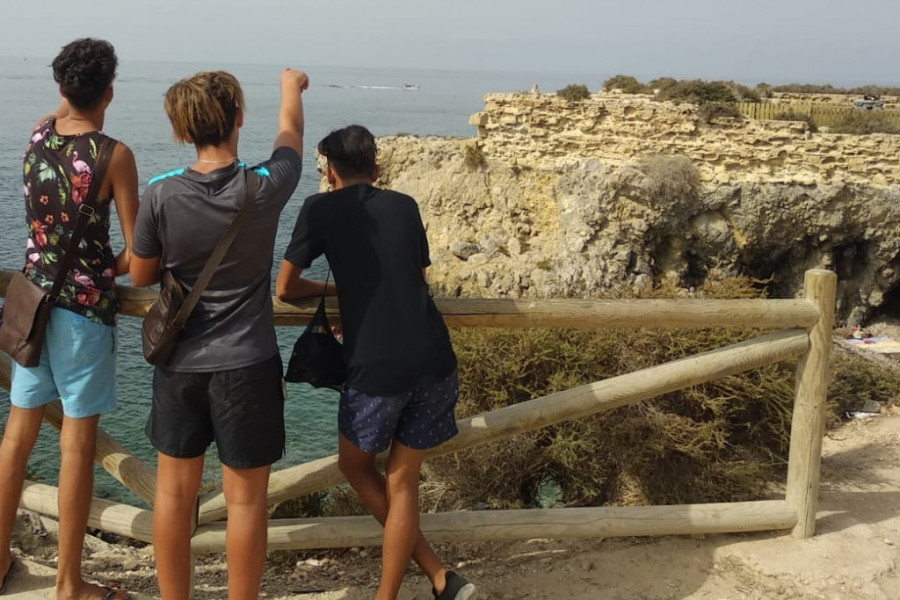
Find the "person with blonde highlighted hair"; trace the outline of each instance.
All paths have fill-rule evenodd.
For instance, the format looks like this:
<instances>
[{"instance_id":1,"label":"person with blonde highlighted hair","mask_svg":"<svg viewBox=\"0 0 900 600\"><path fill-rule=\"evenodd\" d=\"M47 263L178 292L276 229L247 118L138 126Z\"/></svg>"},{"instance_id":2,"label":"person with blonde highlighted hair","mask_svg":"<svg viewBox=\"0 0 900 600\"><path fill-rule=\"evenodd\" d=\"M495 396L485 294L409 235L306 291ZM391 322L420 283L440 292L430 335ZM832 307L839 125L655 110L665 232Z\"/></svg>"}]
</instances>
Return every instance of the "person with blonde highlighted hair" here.
<instances>
[{"instance_id":1,"label":"person with blonde highlighted hair","mask_svg":"<svg viewBox=\"0 0 900 600\"><path fill-rule=\"evenodd\" d=\"M214 248L245 200L253 203L238 233L201 296L165 366L154 367L153 402L145 432L158 452L157 484L154 504L153 539L161 600L188 600L191 590L191 535L206 450L214 440L222 467L222 478L228 513L226 544L229 600L255 600L258 596L267 548L267 486L271 465L282 456L285 444L284 397L281 360L275 337L270 281L274 243L280 213L295 190L300 177L304 123L302 93L309 85L304 72L286 68L281 75L281 103L273 152L267 161L249 168L238 155L239 133L244 121L244 96L236 77L224 71L202 72L173 84L165 94L164 106L177 141L194 145L197 157L193 164L153 178L144 193L135 229L131 275L134 285L145 286L159 282L161 269L169 270L188 290L194 285ZM254 197L247 197L247 169L259 175L259 188Z\"/></svg>"}]
</instances>

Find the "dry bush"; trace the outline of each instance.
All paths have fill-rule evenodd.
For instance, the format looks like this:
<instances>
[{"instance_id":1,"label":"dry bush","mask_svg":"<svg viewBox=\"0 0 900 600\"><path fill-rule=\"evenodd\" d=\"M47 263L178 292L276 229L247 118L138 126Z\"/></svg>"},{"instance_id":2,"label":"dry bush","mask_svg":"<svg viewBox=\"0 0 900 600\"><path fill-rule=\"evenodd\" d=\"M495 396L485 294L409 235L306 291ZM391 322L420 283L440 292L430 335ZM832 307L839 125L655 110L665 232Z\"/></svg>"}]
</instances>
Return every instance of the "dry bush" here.
<instances>
[{"instance_id":1,"label":"dry bush","mask_svg":"<svg viewBox=\"0 0 900 600\"><path fill-rule=\"evenodd\" d=\"M632 76L619 74L608 79L604 82L602 89L606 91L618 90L626 94L635 94L652 93L652 88L640 83L637 79Z\"/></svg>"},{"instance_id":2,"label":"dry bush","mask_svg":"<svg viewBox=\"0 0 900 600\"><path fill-rule=\"evenodd\" d=\"M650 90L654 90L657 92L670 87L678 83L678 80L671 77L662 77L651 80L647 85Z\"/></svg>"},{"instance_id":3,"label":"dry bush","mask_svg":"<svg viewBox=\"0 0 900 600\"><path fill-rule=\"evenodd\" d=\"M673 155L648 155L640 158L637 165L639 169L645 176L648 196L658 203L671 204L679 200L696 197L700 189L700 177L699 172L688 157Z\"/></svg>"},{"instance_id":4,"label":"dry bush","mask_svg":"<svg viewBox=\"0 0 900 600\"><path fill-rule=\"evenodd\" d=\"M900 87L895 87L871 85L867 85L850 88L846 88L836 87L830 84L806 84L793 83L774 86L771 89L776 92L791 93L830 94L859 95L872 95L879 96L883 95L900 96Z\"/></svg>"},{"instance_id":5,"label":"dry bush","mask_svg":"<svg viewBox=\"0 0 900 600\"><path fill-rule=\"evenodd\" d=\"M838 123L828 128L831 133L842 133L862 135L878 133L895 134L900 134L900 121L888 118L884 111L880 111L852 110Z\"/></svg>"},{"instance_id":6,"label":"dry bush","mask_svg":"<svg viewBox=\"0 0 900 600\"><path fill-rule=\"evenodd\" d=\"M833 352L830 365L831 373L831 380L828 394L829 412L833 424L849 412L859 411L869 400L885 404L900 404L900 370L886 368L878 364L864 360L854 354L838 350Z\"/></svg>"},{"instance_id":7,"label":"dry bush","mask_svg":"<svg viewBox=\"0 0 900 600\"><path fill-rule=\"evenodd\" d=\"M597 505L617 502L650 504L731 499L752 494L786 452L792 389L792 367L775 365L744 376L738 376L677 392L601 415L583 418L512 438L431 462L430 473L443 482L441 502L432 502L432 508L446 509L484 505L494 508L540 506L540 486L549 479L559 485L561 502L570 505ZM453 334L462 367L460 415L471 415L659 364L752 337L752 331L594 330L464 330Z\"/></svg>"},{"instance_id":8,"label":"dry bush","mask_svg":"<svg viewBox=\"0 0 900 600\"><path fill-rule=\"evenodd\" d=\"M738 96L733 89L733 83L716 81L710 82L697 79L695 80L682 80L661 90L657 96L658 100L669 100L677 102L685 102L697 104L735 102Z\"/></svg>"},{"instance_id":9,"label":"dry bush","mask_svg":"<svg viewBox=\"0 0 900 600\"><path fill-rule=\"evenodd\" d=\"M591 95L589 90L585 84L570 84L560 89L556 93L558 96L569 102L578 102L588 99Z\"/></svg>"},{"instance_id":10,"label":"dry bush","mask_svg":"<svg viewBox=\"0 0 900 600\"><path fill-rule=\"evenodd\" d=\"M764 496L771 484L783 480L788 450L796 364L781 363L676 392L606 413L559 424L429 462L422 503L431 511L478 507L503 508L547 505L546 488L559 488L554 499L565 505L662 504L752 499ZM631 330L465 329L452 332L460 363L461 385L459 416L469 416L727 345L758 335L756 330ZM873 397L885 402L895 397L900 375L849 357L835 357L829 405L840 411L856 386L865 385ZM765 291L748 279L732 278L703 285L697 295L708 298L760 297ZM648 297L668 296L668 291L654 290Z\"/></svg>"},{"instance_id":11,"label":"dry bush","mask_svg":"<svg viewBox=\"0 0 900 600\"><path fill-rule=\"evenodd\" d=\"M740 120L744 119L741 114L733 102L708 102L700 105L698 110L698 114L703 122L707 124L712 124L715 119L722 118L726 118Z\"/></svg>"},{"instance_id":12,"label":"dry bush","mask_svg":"<svg viewBox=\"0 0 900 600\"><path fill-rule=\"evenodd\" d=\"M463 162L467 169L471 171L477 170L485 166L486 162L486 158L482 150L479 146L472 144L468 144L463 147L462 153L463 155Z\"/></svg>"}]
</instances>

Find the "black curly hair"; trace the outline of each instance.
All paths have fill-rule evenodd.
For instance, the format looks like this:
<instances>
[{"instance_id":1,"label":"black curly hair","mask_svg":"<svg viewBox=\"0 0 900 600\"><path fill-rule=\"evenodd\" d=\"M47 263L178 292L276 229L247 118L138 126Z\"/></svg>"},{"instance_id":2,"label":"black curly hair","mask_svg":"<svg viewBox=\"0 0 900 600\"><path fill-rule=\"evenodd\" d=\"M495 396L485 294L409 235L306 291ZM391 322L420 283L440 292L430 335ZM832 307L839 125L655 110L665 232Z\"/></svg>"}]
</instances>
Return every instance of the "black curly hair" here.
<instances>
[{"instance_id":1,"label":"black curly hair","mask_svg":"<svg viewBox=\"0 0 900 600\"><path fill-rule=\"evenodd\" d=\"M90 109L100 103L106 90L111 86L116 75L117 59L114 48L108 41L89 38L82 38L65 45L52 63L54 79L60 86L62 93L72 106L79 109Z\"/></svg>"}]
</instances>

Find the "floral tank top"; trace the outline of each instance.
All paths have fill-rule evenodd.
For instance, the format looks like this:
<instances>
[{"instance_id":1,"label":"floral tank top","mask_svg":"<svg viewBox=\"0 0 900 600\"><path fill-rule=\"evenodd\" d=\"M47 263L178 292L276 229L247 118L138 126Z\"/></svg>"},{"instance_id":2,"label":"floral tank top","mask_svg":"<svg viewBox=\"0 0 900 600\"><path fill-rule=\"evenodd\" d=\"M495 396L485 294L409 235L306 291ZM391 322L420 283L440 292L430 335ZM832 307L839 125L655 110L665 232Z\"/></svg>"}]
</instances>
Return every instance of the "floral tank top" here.
<instances>
[{"instance_id":1,"label":"floral tank top","mask_svg":"<svg viewBox=\"0 0 900 600\"><path fill-rule=\"evenodd\" d=\"M79 214L78 210L88 192L100 143L108 137L98 131L75 135L59 135L55 130L53 118L36 127L22 160L28 234L24 274L47 291L52 288L60 259L66 251ZM118 301L115 283L115 259L109 240L110 216L110 199L96 199L95 209L71 263L57 305L109 326L115 324Z\"/></svg>"}]
</instances>

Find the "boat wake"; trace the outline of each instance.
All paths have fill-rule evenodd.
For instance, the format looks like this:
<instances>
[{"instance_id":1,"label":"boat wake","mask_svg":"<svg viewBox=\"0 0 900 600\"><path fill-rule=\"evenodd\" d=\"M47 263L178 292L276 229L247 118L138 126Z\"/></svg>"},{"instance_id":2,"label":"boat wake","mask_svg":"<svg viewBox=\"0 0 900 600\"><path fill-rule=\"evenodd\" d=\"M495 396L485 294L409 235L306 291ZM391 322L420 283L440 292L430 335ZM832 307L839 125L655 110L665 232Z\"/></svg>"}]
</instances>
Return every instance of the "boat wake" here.
<instances>
[{"instance_id":1,"label":"boat wake","mask_svg":"<svg viewBox=\"0 0 900 600\"><path fill-rule=\"evenodd\" d=\"M396 86L366 85L353 85L331 84L327 84L326 87L345 89L385 90L417 91L420 87L416 84L407 84Z\"/></svg>"}]
</instances>

